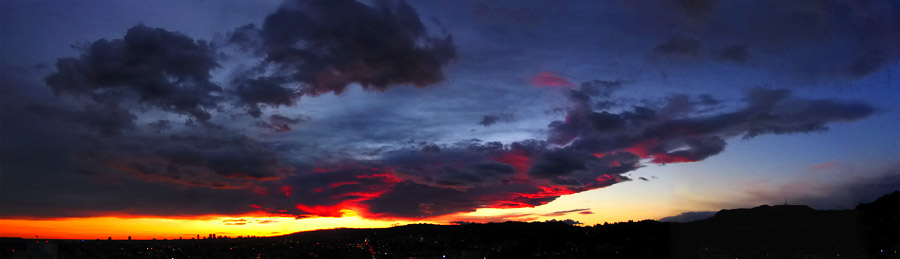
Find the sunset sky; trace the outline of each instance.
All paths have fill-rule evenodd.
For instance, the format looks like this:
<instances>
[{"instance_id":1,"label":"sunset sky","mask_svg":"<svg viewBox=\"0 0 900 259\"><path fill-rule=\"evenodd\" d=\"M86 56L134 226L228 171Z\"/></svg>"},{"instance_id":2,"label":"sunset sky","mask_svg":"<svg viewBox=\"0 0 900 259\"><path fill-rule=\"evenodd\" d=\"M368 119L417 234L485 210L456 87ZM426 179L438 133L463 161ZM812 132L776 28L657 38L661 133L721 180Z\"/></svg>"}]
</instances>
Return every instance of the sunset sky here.
<instances>
[{"instance_id":1,"label":"sunset sky","mask_svg":"<svg viewBox=\"0 0 900 259\"><path fill-rule=\"evenodd\" d=\"M307 230L346 227L389 227L395 224L565 220L570 219L587 224L660 218L696 211L712 211L787 202L822 209L847 209L900 188L900 2L892 0L860 1L701 0L625 1L422 1L289 0L43 1L5 0L0 2L0 237L113 239L188 238L210 234L272 236Z\"/></svg>"}]
</instances>

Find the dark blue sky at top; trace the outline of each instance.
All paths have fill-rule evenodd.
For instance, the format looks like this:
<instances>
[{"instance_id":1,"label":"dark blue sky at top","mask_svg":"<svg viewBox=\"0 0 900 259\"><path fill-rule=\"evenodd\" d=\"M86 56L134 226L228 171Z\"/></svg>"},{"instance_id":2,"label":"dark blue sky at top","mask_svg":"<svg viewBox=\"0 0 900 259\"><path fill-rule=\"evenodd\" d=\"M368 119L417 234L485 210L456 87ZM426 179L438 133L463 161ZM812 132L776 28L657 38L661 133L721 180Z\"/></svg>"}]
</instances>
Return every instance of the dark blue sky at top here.
<instances>
[{"instance_id":1,"label":"dark blue sky at top","mask_svg":"<svg viewBox=\"0 0 900 259\"><path fill-rule=\"evenodd\" d=\"M0 162L3 217L56 217L101 215L105 213L168 215L234 214L255 210L250 203L270 212L282 210L297 216L335 216L329 211L309 208L365 207L364 217L424 218L490 207L540 206L563 195L631 182L630 174L672 162L741 179L748 172L766 171L778 184L790 181L776 177L792 170L778 165L840 163L842 172L825 176L838 192L795 194L820 207L846 206L899 188L900 100L900 4L896 1L708 1L515 2L511 1L362 1L153 1L2 1L0 49ZM779 161L766 154L791 149ZM751 169L727 172L723 167Z\"/></svg>"}]
</instances>

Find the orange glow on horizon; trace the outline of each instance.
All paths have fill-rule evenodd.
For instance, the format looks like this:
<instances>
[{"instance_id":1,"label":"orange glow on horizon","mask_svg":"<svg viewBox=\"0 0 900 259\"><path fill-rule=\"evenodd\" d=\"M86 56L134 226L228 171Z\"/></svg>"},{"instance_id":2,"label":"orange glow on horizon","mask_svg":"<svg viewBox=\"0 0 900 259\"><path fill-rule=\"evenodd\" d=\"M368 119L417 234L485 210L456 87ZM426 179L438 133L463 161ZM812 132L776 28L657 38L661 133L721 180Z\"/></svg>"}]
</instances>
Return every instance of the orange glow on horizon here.
<instances>
[{"instance_id":1,"label":"orange glow on horizon","mask_svg":"<svg viewBox=\"0 0 900 259\"><path fill-rule=\"evenodd\" d=\"M400 222L380 221L360 218L353 210L342 210L343 217L335 218L322 217L298 219L294 217L278 216L261 217L257 216L206 216L194 218L130 217L101 217L45 219L0 219L0 237L10 237L33 238L37 236L41 239L99 239L104 240L110 237L117 240L126 240L130 235L133 240L166 239L180 239L203 238L211 234L235 238L239 236L278 236L303 231L338 228L384 228Z\"/></svg>"},{"instance_id":2,"label":"orange glow on horizon","mask_svg":"<svg viewBox=\"0 0 900 259\"><path fill-rule=\"evenodd\" d=\"M490 215L502 215L514 212L530 212L532 216L539 216L540 211L553 210L542 205L536 207L512 209L492 208L482 208L473 212L447 215L421 220L388 218L377 220L362 218L355 210L343 209L339 211L341 217L319 217L298 219L292 216L266 215L260 214L236 216L200 216L192 218L139 217L135 216L116 217L112 216L81 218L33 219L0 219L0 237L35 238L36 234L41 239L81 239L90 240L111 238L117 240L126 240L130 235L133 240L166 239L179 239L204 238L211 234L235 238L239 236L276 236L305 231L341 228L386 228L399 224L403 225L420 223L445 224L458 220L474 221L484 223L489 222L480 219L494 218ZM600 221L595 215L571 214L566 217L576 218L589 225ZM527 218L508 218L508 220L546 220L552 217L529 217Z\"/></svg>"},{"instance_id":3,"label":"orange glow on horizon","mask_svg":"<svg viewBox=\"0 0 900 259\"><path fill-rule=\"evenodd\" d=\"M290 214L269 213L262 211L238 215L162 216L118 214L109 214L99 217L77 218L58 218L0 219L0 237L13 237L49 239L83 239L88 240L112 238L118 240L126 240L130 235L134 240L165 239L188 239L215 234L219 236L275 236L313 230L343 228L386 228L398 224L402 225L419 223L450 224L454 221L466 221L479 223L511 221L535 221L571 219L590 225L631 220L656 219L677 214L684 211L709 209L695 206L685 207L674 207L670 201L656 199L644 200L641 194L646 190L637 185L616 185L611 188L603 188L602 195L596 190L568 194L572 190L544 187L539 195L563 195L555 201L535 206L508 201L492 204L493 208L480 208L475 211L419 219L411 218L398 218L369 213L363 208L352 209L348 206L315 208L311 207L306 209L334 210L335 217L322 217L298 218ZM550 216L556 212L589 207L591 213L572 213Z\"/></svg>"},{"instance_id":4,"label":"orange glow on horizon","mask_svg":"<svg viewBox=\"0 0 900 259\"><path fill-rule=\"evenodd\" d=\"M287 216L201 216L194 218L130 217L114 217L110 216L83 218L31 219L0 219L0 237L17 237L29 239L37 236L41 239L66 239L105 240L109 237L115 240L127 240L129 236L134 240L166 239L171 240L178 239L205 238L210 234L235 238L239 236L255 236L260 237L284 235L304 231L343 228L387 228L392 226L418 223L445 224L459 220L483 223L511 220L518 221L541 221L556 218L540 216L544 213L549 212L557 208L547 208L547 204L534 207L514 206L504 208L482 208L473 212L447 215L422 220L386 218L379 220L361 218L356 211L347 209L340 210L341 217L320 217L299 219ZM617 213L600 212L599 215L573 213L557 219L570 218L578 220L590 226L605 221L627 220L634 216ZM504 218L504 215L522 213L521 216Z\"/></svg>"}]
</instances>

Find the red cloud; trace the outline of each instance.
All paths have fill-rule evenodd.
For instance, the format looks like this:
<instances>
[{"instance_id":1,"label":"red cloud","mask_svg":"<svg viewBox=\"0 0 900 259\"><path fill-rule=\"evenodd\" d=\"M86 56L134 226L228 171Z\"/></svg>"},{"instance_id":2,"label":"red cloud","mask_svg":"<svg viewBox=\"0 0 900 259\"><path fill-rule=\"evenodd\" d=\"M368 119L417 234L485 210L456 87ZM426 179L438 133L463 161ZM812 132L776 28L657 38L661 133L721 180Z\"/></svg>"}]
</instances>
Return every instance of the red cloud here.
<instances>
[{"instance_id":1,"label":"red cloud","mask_svg":"<svg viewBox=\"0 0 900 259\"><path fill-rule=\"evenodd\" d=\"M814 165L809 168L812 170L818 170L836 167L837 166L839 166L839 164L835 162L824 162L826 163L822 163Z\"/></svg>"},{"instance_id":2,"label":"red cloud","mask_svg":"<svg viewBox=\"0 0 900 259\"><path fill-rule=\"evenodd\" d=\"M296 207L299 210L303 212L303 215L310 215L322 217L339 217L344 214L340 211L345 208L343 204L340 204L331 206L319 205L313 206L309 206L302 204L297 204Z\"/></svg>"},{"instance_id":3,"label":"red cloud","mask_svg":"<svg viewBox=\"0 0 900 259\"><path fill-rule=\"evenodd\" d=\"M293 188L290 186L283 186L279 188L282 194L284 194L285 197L290 197L293 192Z\"/></svg>"},{"instance_id":4,"label":"red cloud","mask_svg":"<svg viewBox=\"0 0 900 259\"><path fill-rule=\"evenodd\" d=\"M504 153L494 158L495 161L507 164L512 165L515 169L519 178L526 178L525 174L530 167L532 162L530 157L524 152L520 150L513 150L507 153Z\"/></svg>"},{"instance_id":5,"label":"red cloud","mask_svg":"<svg viewBox=\"0 0 900 259\"><path fill-rule=\"evenodd\" d=\"M556 73L544 71L539 73L531 79L532 84L539 87L571 87L575 85L563 77L556 74Z\"/></svg>"}]
</instances>

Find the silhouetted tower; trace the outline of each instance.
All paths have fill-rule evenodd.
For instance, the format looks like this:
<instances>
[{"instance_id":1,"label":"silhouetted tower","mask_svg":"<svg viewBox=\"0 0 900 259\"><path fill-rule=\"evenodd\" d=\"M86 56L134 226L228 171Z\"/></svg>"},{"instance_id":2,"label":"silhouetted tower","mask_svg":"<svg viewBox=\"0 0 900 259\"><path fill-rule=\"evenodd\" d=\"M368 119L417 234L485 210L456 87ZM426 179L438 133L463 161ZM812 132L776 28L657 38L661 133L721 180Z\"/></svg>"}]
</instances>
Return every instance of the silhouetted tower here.
<instances>
[{"instance_id":1,"label":"silhouetted tower","mask_svg":"<svg viewBox=\"0 0 900 259\"><path fill-rule=\"evenodd\" d=\"M130 236L128 236L128 240L131 241L132 239L132 237Z\"/></svg>"},{"instance_id":2,"label":"silhouetted tower","mask_svg":"<svg viewBox=\"0 0 900 259\"><path fill-rule=\"evenodd\" d=\"M108 237L108 240L111 240L111 237Z\"/></svg>"}]
</instances>

